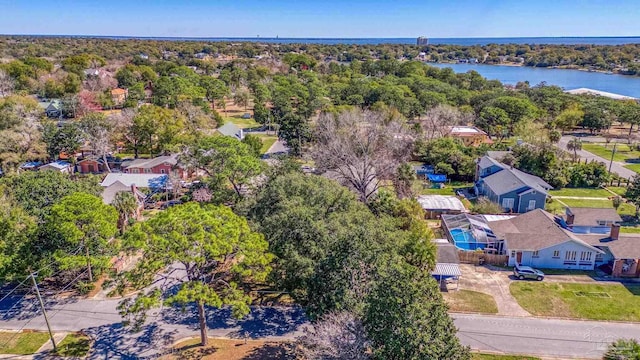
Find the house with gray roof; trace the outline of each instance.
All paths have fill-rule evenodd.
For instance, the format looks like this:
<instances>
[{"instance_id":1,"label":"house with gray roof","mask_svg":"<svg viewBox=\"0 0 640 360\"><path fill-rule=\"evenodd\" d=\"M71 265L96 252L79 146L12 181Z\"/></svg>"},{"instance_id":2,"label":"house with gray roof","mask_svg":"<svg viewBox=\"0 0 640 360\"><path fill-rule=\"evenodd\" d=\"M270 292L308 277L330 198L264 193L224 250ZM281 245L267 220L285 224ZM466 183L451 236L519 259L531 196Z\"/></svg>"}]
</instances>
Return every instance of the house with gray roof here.
<instances>
[{"instance_id":1,"label":"house with gray roof","mask_svg":"<svg viewBox=\"0 0 640 360\"><path fill-rule=\"evenodd\" d=\"M222 135L232 137L237 139L238 140L242 140L244 137L244 133L243 129L239 127L235 124L231 122L228 122L216 130Z\"/></svg>"},{"instance_id":2,"label":"house with gray roof","mask_svg":"<svg viewBox=\"0 0 640 360\"><path fill-rule=\"evenodd\" d=\"M44 111L47 117L52 118L57 118L62 117L63 113L62 112L63 105L61 99L52 99L50 100L45 100L38 102L39 107Z\"/></svg>"},{"instance_id":3,"label":"house with gray roof","mask_svg":"<svg viewBox=\"0 0 640 360\"><path fill-rule=\"evenodd\" d=\"M509 219L489 222L489 226L498 239L503 242L502 247L503 252L509 256L508 262L509 266L521 265L541 268L568 269L593 270L596 265L596 258L605 254L605 252L579 237L571 231L563 227L555 216L541 209L536 209Z\"/></svg>"},{"instance_id":4,"label":"house with gray roof","mask_svg":"<svg viewBox=\"0 0 640 360\"><path fill-rule=\"evenodd\" d=\"M492 201L501 205L505 212L524 213L536 209L544 209L546 200L549 195L548 192L553 187L540 178L536 176L526 173L502 163L488 156L484 156L477 162L475 191L479 196L485 196Z\"/></svg>"}]
</instances>

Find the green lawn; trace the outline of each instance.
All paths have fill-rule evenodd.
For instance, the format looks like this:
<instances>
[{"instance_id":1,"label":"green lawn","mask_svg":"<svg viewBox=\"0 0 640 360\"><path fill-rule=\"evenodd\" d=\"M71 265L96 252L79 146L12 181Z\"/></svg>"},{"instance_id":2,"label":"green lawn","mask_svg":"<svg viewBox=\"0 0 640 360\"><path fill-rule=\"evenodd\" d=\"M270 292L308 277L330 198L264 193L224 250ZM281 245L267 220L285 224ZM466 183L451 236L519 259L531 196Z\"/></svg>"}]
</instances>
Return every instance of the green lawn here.
<instances>
[{"instance_id":1,"label":"green lawn","mask_svg":"<svg viewBox=\"0 0 640 360\"><path fill-rule=\"evenodd\" d=\"M25 332L21 333L9 332L0 332L0 354L9 354L26 355L35 353L45 342L49 340L49 336L47 333L37 332Z\"/></svg>"},{"instance_id":2,"label":"green lawn","mask_svg":"<svg viewBox=\"0 0 640 360\"><path fill-rule=\"evenodd\" d=\"M241 128L252 128L261 126L260 124L256 122L253 118L248 119L244 119L239 116L232 116L228 117L223 117L225 123L226 122L231 122Z\"/></svg>"},{"instance_id":3,"label":"green lawn","mask_svg":"<svg viewBox=\"0 0 640 360\"><path fill-rule=\"evenodd\" d=\"M629 164L631 165L626 165L625 168L626 168L633 171L637 173L640 173L640 164Z\"/></svg>"},{"instance_id":4,"label":"green lawn","mask_svg":"<svg viewBox=\"0 0 640 360\"><path fill-rule=\"evenodd\" d=\"M616 152L614 156L614 161L624 162L628 159L640 158L640 151L630 149L628 145L624 144L618 144L616 147ZM606 159L611 159L611 155L613 147L613 143L606 146L606 148L604 144L583 144L582 149L598 156L602 157Z\"/></svg>"},{"instance_id":5,"label":"green lawn","mask_svg":"<svg viewBox=\"0 0 640 360\"><path fill-rule=\"evenodd\" d=\"M553 196L559 196L582 197L598 197L607 198L613 195L608 191L604 189L600 188L565 188L558 190L552 190L548 193Z\"/></svg>"},{"instance_id":6,"label":"green lawn","mask_svg":"<svg viewBox=\"0 0 640 360\"><path fill-rule=\"evenodd\" d=\"M537 357L526 356L522 355L508 355L494 354L472 353L472 360L541 360Z\"/></svg>"},{"instance_id":7,"label":"green lawn","mask_svg":"<svg viewBox=\"0 0 640 360\"><path fill-rule=\"evenodd\" d=\"M633 233L637 234L640 233L640 227L638 226L623 226L620 228L620 232L623 233Z\"/></svg>"},{"instance_id":8,"label":"green lawn","mask_svg":"<svg viewBox=\"0 0 640 360\"><path fill-rule=\"evenodd\" d=\"M620 284L593 284L517 281L510 284L510 292L524 309L536 316L551 316L598 320L640 321L640 286L624 286Z\"/></svg>"},{"instance_id":9,"label":"green lawn","mask_svg":"<svg viewBox=\"0 0 640 360\"><path fill-rule=\"evenodd\" d=\"M456 291L451 291L443 294L444 297L451 311L480 313L491 314L496 314L498 311L496 302L491 295L480 292L468 290L458 290Z\"/></svg>"},{"instance_id":10,"label":"green lawn","mask_svg":"<svg viewBox=\"0 0 640 360\"><path fill-rule=\"evenodd\" d=\"M413 190L415 194L420 195L455 195L455 189L461 188L472 187L473 183L460 182L456 182L446 183L444 188L440 189L430 187L431 185L426 183L422 180L415 180L413 183Z\"/></svg>"},{"instance_id":11,"label":"green lawn","mask_svg":"<svg viewBox=\"0 0 640 360\"><path fill-rule=\"evenodd\" d=\"M261 134L257 136L262 140L262 145L261 152L262 154L266 153L269 149L277 140L277 136Z\"/></svg>"},{"instance_id":12,"label":"green lawn","mask_svg":"<svg viewBox=\"0 0 640 360\"><path fill-rule=\"evenodd\" d=\"M615 187L611 186L606 188L621 196L624 196L626 192L627 188L628 187Z\"/></svg>"},{"instance_id":13,"label":"green lawn","mask_svg":"<svg viewBox=\"0 0 640 360\"><path fill-rule=\"evenodd\" d=\"M557 199L560 201L571 207L595 208L608 208L613 207L612 201L607 199L598 200L576 199Z\"/></svg>"},{"instance_id":14,"label":"green lawn","mask_svg":"<svg viewBox=\"0 0 640 360\"><path fill-rule=\"evenodd\" d=\"M550 213L559 215L565 213L565 206L558 201L559 200L551 199L551 201L546 203L545 206L545 210Z\"/></svg>"},{"instance_id":15,"label":"green lawn","mask_svg":"<svg viewBox=\"0 0 640 360\"><path fill-rule=\"evenodd\" d=\"M66 336L61 343L57 345L58 348L57 355L65 357L70 357L81 358L85 357L88 353L90 349L91 345L91 341L89 337L85 335L76 333L71 333Z\"/></svg>"}]
</instances>

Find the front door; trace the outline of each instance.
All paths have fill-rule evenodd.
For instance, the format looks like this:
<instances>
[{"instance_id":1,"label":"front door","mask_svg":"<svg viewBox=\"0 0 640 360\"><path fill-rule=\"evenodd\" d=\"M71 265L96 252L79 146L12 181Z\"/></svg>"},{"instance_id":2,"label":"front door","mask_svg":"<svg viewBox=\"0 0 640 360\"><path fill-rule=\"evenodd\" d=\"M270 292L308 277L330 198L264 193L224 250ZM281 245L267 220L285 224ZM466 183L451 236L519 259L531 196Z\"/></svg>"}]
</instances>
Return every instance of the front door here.
<instances>
[{"instance_id":1,"label":"front door","mask_svg":"<svg viewBox=\"0 0 640 360\"><path fill-rule=\"evenodd\" d=\"M516 255L517 264L520 265L521 265L522 261L522 252L517 252Z\"/></svg>"}]
</instances>

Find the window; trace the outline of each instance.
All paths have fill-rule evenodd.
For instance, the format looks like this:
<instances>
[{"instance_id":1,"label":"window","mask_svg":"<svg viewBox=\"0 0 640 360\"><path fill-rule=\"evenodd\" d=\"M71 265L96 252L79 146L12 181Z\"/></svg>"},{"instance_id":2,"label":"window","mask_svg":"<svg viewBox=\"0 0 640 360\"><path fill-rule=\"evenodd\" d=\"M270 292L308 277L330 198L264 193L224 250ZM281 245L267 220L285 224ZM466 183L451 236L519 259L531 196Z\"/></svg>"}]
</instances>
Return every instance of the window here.
<instances>
[{"instance_id":1,"label":"window","mask_svg":"<svg viewBox=\"0 0 640 360\"><path fill-rule=\"evenodd\" d=\"M163 174L165 174L165 169L160 169L160 173Z\"/></svg>"},{"instance_id":2,"label":"window","mask_svg":"<svg viewBox=\"0 0 640 360\"><path fill-rule=\"evenodd\" d=\"M146 173L151 173L151 169L149 168L145 168L144 171Z\"/></svg>"},{"instance_id":3,"label":"window","mask_svg":"<svg viewBox=\"0 0 640 360\"><path fill-rule=\"evenodd\" d=\"M139 172L140 171L136 168L137 169L133 169L130 171L134 174L138 174Z\"/></svg>"},{"instance_id":4,"label":"window","mask_svg":"<svg viewBox=\"0 0 640 360\"><path fill-rule=\"evenodd\" d=\"M560 251L558 250L554 250L553 254L553 258L559 258L560 256Z\"/></svg>"},{"instance_id":5,"label":"window","mask_svg":"<svg viewBox=\"0 0 640 360\"><path fill-rule=\"evenodd\" d=\"M536 208L536 200L529 200L529 201L528 205L527 210L532 210Z\"/></svg>"},{"instance_id":6,"label":"window","mask_svg":"<svg viewBox=\"0 0 640 360\"><path fill-rule=\"evenodd\" d=\"M516 257L516 252L517 251L513 250L511 252L511 257Z\"/></svg>"},{"instance_id":7,"label":"window","mask_svg":"<svg viewBox=\"0 0 640 360\"><path fill-rule=\"evenodd\" d=\"M587 262L591 261L592 256L592 252L581 251L580 261L583 262Z\"/></svg>"},{"instance_id":8,"label":"window","mask_svg":"<svg viewBox=\"0 0 640 360\"><path fill-rule=\"evenodd\" d=\"M598 253L597 255L596 253L595 260L597 262L603 262L604 259L602 254Z\"/></svg>"},{"instance_id":9,"label":"window","mask_svg":"<svg viewBox=\"0 0 640 360\"><path fill-rule=\"evenodd\" d=\"M539 251L535 250L537 251L533 251L532 256L532 257L537 258L539 257Z\"/></svg>"},{"instance_id":10,"label":"window","mask_svg":"<svg viewBox=\"0 0 640 360\"><path fill-rule=\"evenodd\" d=\"M564 264L573 265L575 265L576 261L576 251L566 251L565 254Z\"/></svg>"},{"instance_id":11,"label":"window","mask_svg":"<svg viewBox=\"0 0 640 360\"><path fill-rule=\"evenodd\" d=\"M514 205L514 199L512 198L504 198L502 201L502 207L505 209L513 209Z\"/></svg>"}]
</instances>

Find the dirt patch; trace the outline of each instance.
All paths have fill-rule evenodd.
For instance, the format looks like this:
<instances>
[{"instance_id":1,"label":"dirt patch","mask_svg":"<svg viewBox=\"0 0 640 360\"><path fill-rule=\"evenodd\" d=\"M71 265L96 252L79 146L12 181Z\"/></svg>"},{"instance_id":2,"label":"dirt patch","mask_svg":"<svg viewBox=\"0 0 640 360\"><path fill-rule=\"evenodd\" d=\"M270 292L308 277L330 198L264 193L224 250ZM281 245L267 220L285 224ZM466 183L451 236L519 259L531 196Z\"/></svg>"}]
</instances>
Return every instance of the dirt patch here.
<instances>
[{"instance_id":1,"label":"dirt patch","mask_svg":"<svg viewBox=\"0 0 640 360\"><path fill-rule=\"evenodd\" d=\"M208 346L204 347L199 346L199 339L191 339L177 344L174 348L174 353L160 358L166 360L224 360L259 360L282 359L286 360L295 358L291 354L291 347L289 343L255 340L246 340L216 339L210 338Z\"/></svg>"}]
</instances>

